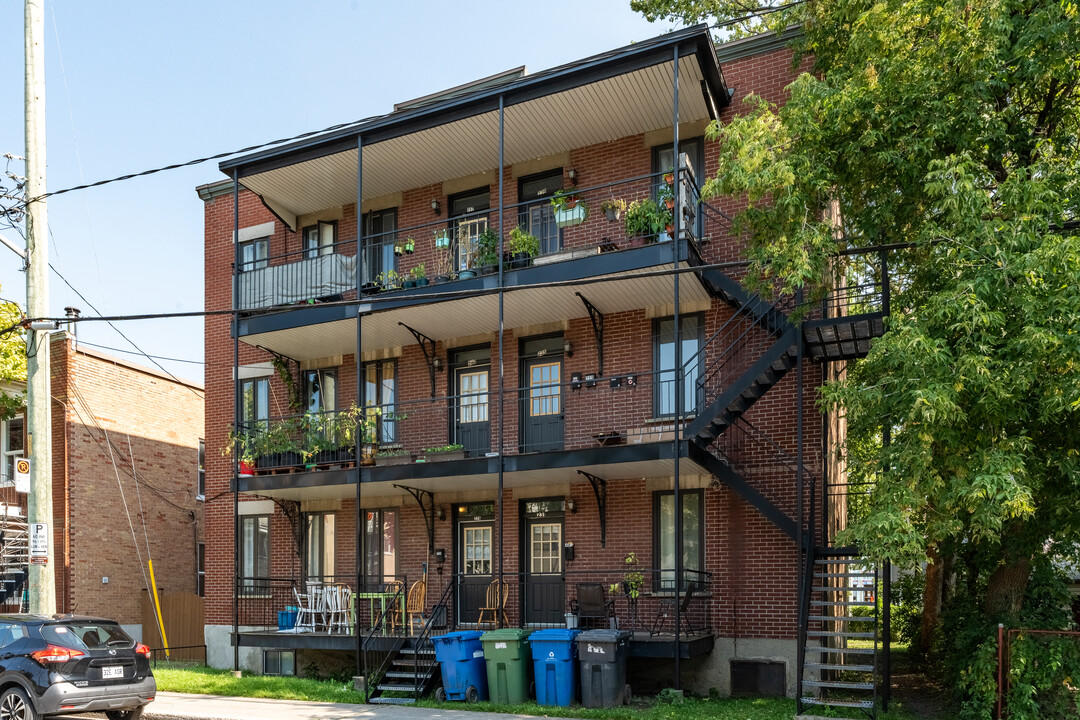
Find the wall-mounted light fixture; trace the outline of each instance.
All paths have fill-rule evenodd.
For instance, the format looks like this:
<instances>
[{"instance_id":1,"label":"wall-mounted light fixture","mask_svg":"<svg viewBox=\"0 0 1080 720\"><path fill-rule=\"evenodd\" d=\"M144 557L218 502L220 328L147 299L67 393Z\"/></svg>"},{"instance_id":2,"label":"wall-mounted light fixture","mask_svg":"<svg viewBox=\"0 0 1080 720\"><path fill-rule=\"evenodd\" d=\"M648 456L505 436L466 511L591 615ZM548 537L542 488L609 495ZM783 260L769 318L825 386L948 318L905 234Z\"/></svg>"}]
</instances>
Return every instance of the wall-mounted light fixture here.
<instances>
[{"instance_id":1,"label":"wall-mounted light fixture","mask_svg":"<svg viewBox=\"0 0 1080 720\"><path fill-rule=\"evenodd\" d=\"M563 349L566 357L573 357L573 346L569 340L564 340Z\"/></svg>"},{"instance_id":2,"label":"wall-mounted light fixture","mask_svg":"<svg viewBox=\"0 0 1080 720\"><path fill-rule=\"evenodd\" d=\"M437 371L441 371L445 369L443 363L440 358L435 356L432 361L432 367Z\"/></svg>"},{"instance_id":3,"label":"wall-mounted light fixture","mask_svg":"<svg viewBox=\"0 0 1080 720\"><path fill-rule=\"evenodd\" d=\"M445 520L446 516L444 507L440 505L435 507L435 517L440 521Z\"/></svg>"},{"instance_id":4,"label":"wall-mounted light fixture","mask_svg":"<svg viewBox=\"0 0 1080 720\"><path fill-rule=\"evenodd\" d=\"M438 198L433 198L431 201L431 207L435 215L440 215L440 204Z\"/></svg>"},{"instance_id":5,"label":"wall-mounted light fixture","mask_svg":"<svg viewBox=\"0 0 1080 720\"><path fill-rule=\"evenodd\" d=\"M566 501L566 507L568 511L572 514L576 514L576 503L573 497L568 497Z\"/></svg>"},{"instance_id":6,"label":"wall-mounted light fixture","mask_svg":"<svg viewBox=\"0 0 1080 720\"><path fill-rule=\"evenodd\" d=\"M575 168L570 168L567 172L570 183L575 186L578 184L577 172Z\"/></svg>"}]
</instances>

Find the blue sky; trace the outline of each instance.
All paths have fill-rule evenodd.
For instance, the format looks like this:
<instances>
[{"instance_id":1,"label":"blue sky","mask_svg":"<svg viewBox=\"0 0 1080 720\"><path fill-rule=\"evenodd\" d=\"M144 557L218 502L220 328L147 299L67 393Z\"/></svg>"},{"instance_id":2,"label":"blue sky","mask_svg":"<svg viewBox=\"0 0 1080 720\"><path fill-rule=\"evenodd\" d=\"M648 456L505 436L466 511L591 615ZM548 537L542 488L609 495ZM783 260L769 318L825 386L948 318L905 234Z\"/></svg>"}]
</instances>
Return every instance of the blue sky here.
<instances>
[{"instance_id":1,"label":"blue sky","mask_svg":"<svg viewBox=\"0 0 1080 720\"><path fill-rule=\"evenodd\" d=\"M48 187L54 190L232 150L389 111L393 104L521 65L536 71L667 32L670 24L650 24L629 9L629 0L550 1L536 4L503 1L415 2L196 0L181 2L45 0L47 64ZM194 187L223 178L215 162L50 198L51 264L104 315L124 315L201 310L203 306L203 209ZM0 153L23 154L23 2L0 2ZM117 326L147 354L199 361L203 360L203 323L200 318L125 322ZM0 247L0 296L25 304L25 278L16 255ZM134 349L105 323L82 323L79 340L127 351ZM49 299L54 316L71 304L92 316L91 308L52 273ZM201 364L158 361L176 376L202 382ZM112 352L148 365L146 358ZM21 242L16 232L4 231L6 237Z\"/></svg>"}]
</instances>

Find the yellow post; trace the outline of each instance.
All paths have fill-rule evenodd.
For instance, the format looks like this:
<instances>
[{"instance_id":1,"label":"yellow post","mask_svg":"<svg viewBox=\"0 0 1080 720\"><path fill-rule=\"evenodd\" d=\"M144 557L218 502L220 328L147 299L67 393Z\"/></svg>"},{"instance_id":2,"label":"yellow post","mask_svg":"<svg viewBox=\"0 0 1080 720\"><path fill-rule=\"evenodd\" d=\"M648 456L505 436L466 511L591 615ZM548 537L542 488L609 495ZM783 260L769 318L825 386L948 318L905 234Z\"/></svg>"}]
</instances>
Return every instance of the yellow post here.
<instances>
[{"instance_id":1,"label":"yellow post","mask_svg":"<svg viewBox=\"0 0 1080 720\"><path fill-rule=\"evenodd\" d=\"M161 612L161 608L157 590L156 582L153 569L152 559L148 559L148 564L152 591L158 623L163 644L166 654L166 659L170 658L169 646L166 635Z\"/></svg>"}]
</instances>

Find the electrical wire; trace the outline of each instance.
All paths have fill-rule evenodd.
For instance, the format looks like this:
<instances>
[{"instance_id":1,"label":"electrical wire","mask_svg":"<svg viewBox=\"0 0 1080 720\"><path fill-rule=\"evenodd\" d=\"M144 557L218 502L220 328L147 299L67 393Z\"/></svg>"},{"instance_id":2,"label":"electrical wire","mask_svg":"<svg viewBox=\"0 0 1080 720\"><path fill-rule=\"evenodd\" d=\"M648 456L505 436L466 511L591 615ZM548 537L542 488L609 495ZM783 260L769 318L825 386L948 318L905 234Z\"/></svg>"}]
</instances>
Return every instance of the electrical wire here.
<instances>
[{"instance_id":1,"label":"electrical wire","mask_svg":"<svg viewBox=\"0 0 1080 720\"><path fill-rule=\"evenodd\" d=\"M148 355L144 353L88 342L80 339L77 343L81 346L87 346L118 353L134 355L139 355L165 361L201 365L206 365L205 361L184 359L155 355Z\"/></svg>"}]
</instances>

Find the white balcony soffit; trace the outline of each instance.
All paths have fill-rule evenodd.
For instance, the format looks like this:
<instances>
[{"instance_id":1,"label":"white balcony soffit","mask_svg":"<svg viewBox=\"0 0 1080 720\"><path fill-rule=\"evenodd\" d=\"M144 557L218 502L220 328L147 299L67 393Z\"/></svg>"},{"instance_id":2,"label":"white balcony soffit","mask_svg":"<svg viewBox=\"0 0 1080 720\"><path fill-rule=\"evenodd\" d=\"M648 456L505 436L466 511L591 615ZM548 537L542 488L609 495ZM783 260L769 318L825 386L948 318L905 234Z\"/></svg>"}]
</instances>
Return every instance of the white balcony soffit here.
<instances>
[{"instance_id":1,"label":"white balcony soffit","mask_svg":"<svg viewBox=\"0 0 1080 720\"><path fill-rule=\"evenodd\" d=\"M567 287L525 288L505 293L504 326L511 329L589 316L585 306L575 294L578 290L605 315L670 304L673 296L673 277L661 275L645 277L636 272L617 275L614 280ZM361 322L362 347L364 351L415 344L415 339L399 321L438 341L494 333L498 326L498 297L494 294L383 311L364 316ZM357 324L355 318L244 336L242 342L269 348L286 356L299 360L355 353ZM684 274L680 284L680 300L685 303L708 300L709 296L700 282ZM672 264L650 267L649 272L671 270ZM456 283L441 286L452 292Z\"/></svg>"},{"instance_id":2,"label":"white balcony soffit","mask_svg":"<svg viewBox=\"0 0 1080 720\"><path fill-rule=\"evenodd\" d=\"M567 467L548 467L536 470L504 473L504 487L508 489L559 483L586 483L586 479L576 471L580 470L609 480L651 478L668 478L674 475L674 462L671 458L617 463L613 463ZM390 482L364 483L361 491L364 496L383 498L408 494L394 484L400 484L437 493L488 491L494 494L497 489L497 473L479 473L470 475L448 475L431 478L412 478ZM356 497L355 483L344 484L257 490L258 496L301 501L339 499L351 499ZM707 475L709 471L683 456L680 461L680 475Z\"/></svg>"},{"instance_id":3,"label":"white balcony soffit","mask_svg":"<svg viewBox=\"0 0 1080 720\"><path fill-rule=\"evenodd\" d=\"M512 164L672 126L673 62L667 62L505 108L505 165ZM489 112L365 147L363 170L364 198L373 198L492 170L498 166L498 113ZM357 202L357 151L351 150L244 177L240 183L258 194L287 221L294 222L297 216ZM680 61L679 122L693 122L709 116L700 87L703 76L695 55Z\"/></svg>"}]
</instances>

